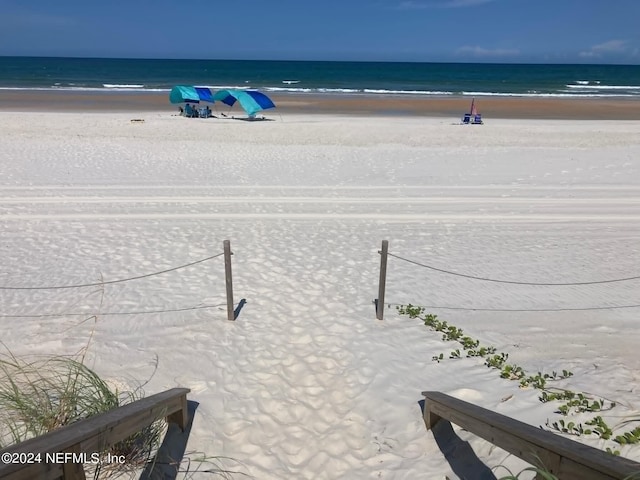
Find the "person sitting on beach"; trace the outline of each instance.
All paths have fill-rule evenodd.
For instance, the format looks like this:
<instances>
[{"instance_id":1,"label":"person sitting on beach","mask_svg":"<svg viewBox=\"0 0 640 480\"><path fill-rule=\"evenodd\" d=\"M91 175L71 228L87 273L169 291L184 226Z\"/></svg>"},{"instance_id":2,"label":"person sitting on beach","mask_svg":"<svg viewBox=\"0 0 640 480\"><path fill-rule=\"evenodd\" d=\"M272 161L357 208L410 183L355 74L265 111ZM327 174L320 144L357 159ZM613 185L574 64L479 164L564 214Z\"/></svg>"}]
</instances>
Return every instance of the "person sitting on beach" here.
<instances>
[{"instance_id":1,"label":"person sitting on beach","mask_svg":"<svg viewBox=\"0 0 640 480\"><path fill-rule=\"evenodd\" d=\"M184 114L184 110L182 106L179 106L179 115L183 116Z\"/></svg>"},{"instance_id":2,"label":"person sitting on beach","mask_svg":"<svg viewBox=\"0 0 640 480\"><path fill-rule=\"evenodd\" d=\"M188 103L185 106L185 116L189 118L192 118L196 116L197 114L196 109L192 107L192 105Z\"/></svg>"},{"instance_id":3,"label":"person sitting on beach","mask_svg":"<svg viewBox=\"0 0 640 480\"><path fill-rule=\"evenodd\" d=\"M207 105L205 109L205 118L207 118L211 117L212 112L208 105Z\"/></svg>"}]
</instances>

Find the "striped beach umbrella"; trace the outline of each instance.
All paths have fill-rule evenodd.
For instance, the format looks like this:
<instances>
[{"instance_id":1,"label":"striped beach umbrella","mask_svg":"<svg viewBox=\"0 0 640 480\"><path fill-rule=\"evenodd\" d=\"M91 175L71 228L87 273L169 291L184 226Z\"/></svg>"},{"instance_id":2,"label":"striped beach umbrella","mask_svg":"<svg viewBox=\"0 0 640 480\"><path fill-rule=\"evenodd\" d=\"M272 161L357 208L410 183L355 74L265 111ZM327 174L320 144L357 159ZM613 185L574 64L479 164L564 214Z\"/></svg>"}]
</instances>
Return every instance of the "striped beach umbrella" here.
<instances>
[{"instance_id":1,"label":"striped beach umbrella","mask_svg":"<svg viewBox=\"0 0 640 480\"><path fill-rule=\"evenodd\" d=\"M254 116L258 112L264 109L272 108L276 107L270 98L261 92L253 90L224 89L217 92L212 96L215 101L220 101L231 107L237 102L239 102L241 106L250 117Z\"/></svg>"}]
</instances>

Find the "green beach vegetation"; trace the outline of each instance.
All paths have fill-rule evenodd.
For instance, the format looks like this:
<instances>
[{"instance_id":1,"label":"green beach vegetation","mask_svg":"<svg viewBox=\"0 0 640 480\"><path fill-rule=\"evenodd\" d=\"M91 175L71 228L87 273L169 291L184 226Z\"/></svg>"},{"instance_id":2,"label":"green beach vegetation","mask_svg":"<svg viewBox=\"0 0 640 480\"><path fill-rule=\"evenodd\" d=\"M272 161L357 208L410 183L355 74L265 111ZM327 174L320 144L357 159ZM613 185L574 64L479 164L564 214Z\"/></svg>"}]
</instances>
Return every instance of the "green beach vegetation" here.
<instances>
[{"instance_id":1,"label":"green beach vegetation","mask_svg":"<svg viewBox=\"0 0 640 480\"><path fill-rule=\"evenodd\" d=\"M594 436L606 441L601 448L613 455L620 455L621 446L632 446L640 444L640 418L632 417L611 426L602 414L613 409L619 404L614 400L595 397L588 393L555 386L554 382L567 379L573 376L573 372L565 369L560 371L528 373L522 366L509 362L509 353L499 352L494 346L482 345L480 341L465 334L462 329L439 319L437 315L426 313L424 308L410 304L397 306L398 313L421 321L433 331L440 333L442 342L454 342L454 348L447 353L440 353L433 356L432 361L438 362L463 358L482 357L486 367L496 370L503 379L518 382L519 388L532 388L540 391L539 402L556 402L557 408L555 412L561 417L554 421L547 420L545 428L558 433L579 437L584 436ZM577 414L590 415L590 419L583 422L573 419ZM506 480L520 477L510 473ZM540 467L533 467L535 472ZM543 478L548 478L539 472Z\"/></svg>"}]
</instances>

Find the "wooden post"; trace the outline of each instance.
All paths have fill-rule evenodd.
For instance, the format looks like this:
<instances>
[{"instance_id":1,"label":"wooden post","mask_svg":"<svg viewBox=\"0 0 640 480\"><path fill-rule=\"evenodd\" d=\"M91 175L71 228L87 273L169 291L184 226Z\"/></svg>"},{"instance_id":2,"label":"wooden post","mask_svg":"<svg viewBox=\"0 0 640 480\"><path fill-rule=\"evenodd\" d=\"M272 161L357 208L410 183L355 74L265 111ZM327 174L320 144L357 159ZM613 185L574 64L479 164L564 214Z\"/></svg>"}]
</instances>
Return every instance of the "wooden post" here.
<instances>
[{"instance_id":1,"label":"wooden post","mask_svg":"<svg viewBox=\"0 0 640 480\"><path fill-rule=\"evenodd\" d=\"M388 254L388 241L383 239L382 244L382 248L380 252L381 256L380 268L379 287L379 291L376 306L376 318L383 321L384 307L385 294L386 278L387 260Z\"/></svg>"},{"instance_id":2,"label":"wooden post","mask_svg":"<svg viewBox=\"0 0 640 480\"><path fill-rule=\"evenodd\" d=\"M84 470L83 465L80 461L76 462L67 461L62 465L63 471L63 480L86 480L86 476ZM75 454L79 459L82 455L81 454L82 452L80 444L76 444L64 452L65 453Z\"/></svg>"},{"instance_id":3,"label":"wooden post","mask_svg":"<svg viewBox=\"0 0 640 480\"><path fill-rule=\"evenodd\" d=\"M224 249L225 277L226 290L227 302L227 308L228 320L233 321L235 320L233 296L232 274L231 261L231 256L232 254L229 240L225 240L223 243Z\"/></svg>"},{"instance_id":4,"label":"wooden post","mask_svg":"<svg viewBox=\"0 0 640 480\"><path fill-rule=\"evenodd\" d=\"M423 412L423 416L424 420L427 430L431 430L435 425L436 422L442 418L434 413L430 411L428 400L425 400Z\"/></svg>"},{"instance_id":5,"label":"wooden post","mask_svg":"<svg viewBox=\"0 0 640 480\"><path fill-rule=\"evenodd\" d=\"M180 428L183 433L187 426L189 420L187 394L186 396L186 392L181 399L181 404L182 408L166 417L167 423L176 423Z\"/></svg>"}]
</instances>

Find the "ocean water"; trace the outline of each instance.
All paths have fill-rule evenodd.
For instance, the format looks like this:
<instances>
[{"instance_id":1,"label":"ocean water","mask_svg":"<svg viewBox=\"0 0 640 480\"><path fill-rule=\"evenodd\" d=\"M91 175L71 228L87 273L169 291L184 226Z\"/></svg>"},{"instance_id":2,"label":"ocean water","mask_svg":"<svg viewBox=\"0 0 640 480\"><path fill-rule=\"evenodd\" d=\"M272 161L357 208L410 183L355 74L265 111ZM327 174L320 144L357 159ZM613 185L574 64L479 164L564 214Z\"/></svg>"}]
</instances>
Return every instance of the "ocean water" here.
<instances>
[{"instance_id":1,"label":"ocean water","mask_svg":"<svg viewBox=\"0 0 640 480\"><path fill-rule=\"evenodd\" d=\"M119 59L99 59L36 57L0 57L0 91L10 89L112 91L169 91L174 85L193 85L213 88L250 88L270 92L332 94L461 96L598 97L640 97L640 65L477 64L288 61Z\"/></svg>"}]
</instances>

